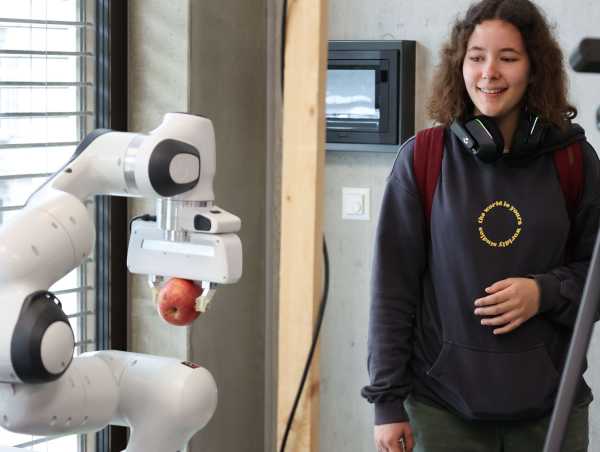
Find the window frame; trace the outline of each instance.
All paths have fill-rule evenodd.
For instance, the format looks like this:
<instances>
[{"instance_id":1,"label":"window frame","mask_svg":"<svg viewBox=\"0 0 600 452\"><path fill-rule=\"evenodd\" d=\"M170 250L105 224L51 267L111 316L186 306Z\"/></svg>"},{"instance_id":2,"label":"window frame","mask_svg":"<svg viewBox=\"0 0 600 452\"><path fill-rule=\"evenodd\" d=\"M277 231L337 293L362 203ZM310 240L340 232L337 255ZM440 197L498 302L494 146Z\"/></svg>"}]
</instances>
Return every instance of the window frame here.
<instances>
[{"instance_id":1,"label":"window frame","mask_svg":"<svg viewBox=\"0 0 600 452\"><path fill-rule=\"evenodd\" d=\"M400 145L414 133L415 61L415 41L407 40L374 41L346 40L331 40L328 46L328 69L355 70L372 70L376 72L373 88L381 113L379 120L381 126L375 130L357 127L362 122L354 120L333 120L328 118L326 122L326 147L327 151L397 152Z\"/></svg>"},{"instance_id":2,"label":"window frame","mask_svg":"<svg viewBox=\"0 0 600 452\"><path fill-rule=\"evenodd\" d=\"M98 349L110 349L127 350L127 270L126 266L127 240L127 199L120 197L96 196L96 225L97 229L96 246L96 337ZM120 131L127 131L127 2L120 0L95 0L96 12L96 124L96 128L107 128ZM123 427L109 426L96 434L96 452L119 452L125 449L127 442L127 430Z\"/></svg>"}]
</instances>

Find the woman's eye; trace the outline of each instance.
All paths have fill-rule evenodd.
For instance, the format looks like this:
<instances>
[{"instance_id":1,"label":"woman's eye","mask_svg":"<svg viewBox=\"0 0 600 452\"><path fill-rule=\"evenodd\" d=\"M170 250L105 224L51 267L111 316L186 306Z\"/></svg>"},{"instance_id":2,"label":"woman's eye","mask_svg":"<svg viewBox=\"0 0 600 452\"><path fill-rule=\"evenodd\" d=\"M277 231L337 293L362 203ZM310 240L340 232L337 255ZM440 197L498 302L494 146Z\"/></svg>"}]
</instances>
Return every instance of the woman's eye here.
<instances>
[{"instance_id":1,"label":"woman's eye","mask_svg":"<svg viewBox=\"0 0 600 452\"><path fill-rule=\"evenodd\" d=\"M480 62L483 61L483 57L477 56L473 56L469 57L470 61L476 62Z\"/></svg>"},{"instance_id":2,"label":"woman's eye","mask_svg":"<svg viewBox=\"0 0 600 452\"><path fill-rule=\"evenodd\" d=\"M519 60L517 58L513 58L505 57L501 59L503 60L501 61L508 62L514 62Z\"/></svg>"}]
</instances>

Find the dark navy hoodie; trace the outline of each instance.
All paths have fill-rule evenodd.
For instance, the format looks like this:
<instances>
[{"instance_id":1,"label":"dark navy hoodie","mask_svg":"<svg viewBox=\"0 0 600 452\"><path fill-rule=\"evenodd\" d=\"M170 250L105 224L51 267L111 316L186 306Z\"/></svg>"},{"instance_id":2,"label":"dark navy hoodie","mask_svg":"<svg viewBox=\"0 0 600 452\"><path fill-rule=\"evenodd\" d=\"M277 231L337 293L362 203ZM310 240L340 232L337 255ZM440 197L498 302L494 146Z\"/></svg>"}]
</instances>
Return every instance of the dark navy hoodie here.
<instances>
[{"instance_id":1,"label":"dark navy hoodie","mask_svg":"<svg viewBox=\"0 0 600 452\"><path fill-rule=\"evenodd\" d=\"M553 406L597 231L600 212L600 161L578 125L573 125L565 132L550 128L539 148L510 152L495 163L485 163L466 152L456 137L446 129L442 166L433 200L430 230L427 226L413 172L414 137L402 146L389 177L383 199L377 232L372 272L368 359L371 384L363 388L362 395L375 405L375 424L408 421L403 402L409 394L420 400L446 408L465 418L482 420L533 419L549 414ZM484 289L493 283L509 277L534 277L541 289L540 312L509 334L493 335L492 327L480 325L481 317L474 315L474 300L486 295ZM570 220L552 154L575 141L582 142L584 178L583 196ZM578 390L578 400L592 400L590 391L581 378Z\"/></svg>"}]
</instances>

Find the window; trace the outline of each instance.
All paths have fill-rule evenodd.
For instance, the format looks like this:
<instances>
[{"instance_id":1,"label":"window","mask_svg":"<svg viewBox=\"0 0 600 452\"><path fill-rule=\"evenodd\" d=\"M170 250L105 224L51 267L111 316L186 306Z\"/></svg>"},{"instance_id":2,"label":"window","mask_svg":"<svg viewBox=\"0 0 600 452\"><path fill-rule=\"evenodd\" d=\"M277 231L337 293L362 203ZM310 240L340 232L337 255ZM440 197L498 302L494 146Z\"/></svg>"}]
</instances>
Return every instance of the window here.
<instances>
[{"instance_id":1,"label":"window","mask_svg":"<svg viewBox=\"0 0 600 452\"><path fill-rule=\"evenodd\" d=\"M397 152L401 143L410 137L414 130L414 95L415 41L329 41L326 105L327 149L341 151Z\"/></svg>"},{"instance_id":2,"label":"window","mask_svg":"<svg viewBox=\"0 0 600 452\"><path fill-rule=\"evenodd\" d=\"M95 2L90 0L0 0L0 224L10 220L23 206L30 194L69 159L79 142L94 126L94 76L95 72L94 55L95 32L94 27ZM58 296L71 323L76 340L76 355L96 349L95 332L95 262L93 256L50 288ZM95 450L94 435L74 435L51 439L14 434L0 429L0 445L23 447L33 451L56 452L82 452ZM94 199L86 201L93 218L95 208Z\"/></svg>"}]
</instances>

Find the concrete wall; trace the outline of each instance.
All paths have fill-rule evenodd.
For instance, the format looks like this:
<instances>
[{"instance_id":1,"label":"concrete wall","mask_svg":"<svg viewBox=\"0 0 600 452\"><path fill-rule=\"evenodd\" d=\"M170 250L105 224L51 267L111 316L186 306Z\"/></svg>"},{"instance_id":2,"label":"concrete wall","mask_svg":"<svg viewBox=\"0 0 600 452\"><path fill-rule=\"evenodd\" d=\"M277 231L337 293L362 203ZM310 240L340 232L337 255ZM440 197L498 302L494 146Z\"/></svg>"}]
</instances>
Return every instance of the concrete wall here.
<instances>
[{"instance_id":1,"label":"concrete wall","mask_svg":"<svg viewBox=\"0 0 600 452\"><path fill-rule=\"evenodd\" d=\"M138 132L147 132L159 125L165 113L175 111L187 111L189 103L188 94L189 52L189 0L173 0L168 3L160 0L130 0L128 14L129 51L128 108L128 130ZM145 276L129 275L129 313L130 317L129 332L129 350L140 352L188 359L187 329L168 325L159 318L154 305L154 301ZM154 213L154 202L136 199L129 201L129 214Z\"/></svg>"},{"instance_id":2,"label":"concrete wall","mask_svg":"<svg viewBox=\"0 0 600 452\"><path fill-rule=\"evenodd\" d=\"M361 452L372 450L372 408L359 397L360 388L368 382L366 367L366 348L368 305L368 286L374 231L385 180L395 156L390 154L327 152L325 205L326 231L331 263L331 286L329 303L323 327L321 357L321 451L343 450L349 452ZM425 115L424 108L434 67L438 58L438 49L447 36L451 22L459 11L464 11L471 2L467 0L432 0L425 2L417 0L394 1L390 0L330 0L330 39L409 39L417 41L416 96L416 129L427 127L429 123ZM574 0L568 3L561 0L538 0L551 19L561 21L557 26L557 34L567 56L583 36L597 36L600 20L600 4L595 0ZM571 73L571 97L580 111L578 121L586 128L590 142L600 151L600 136L595 126L595 111L600 102L598 91L600 75L584 75ZM371 221L350 221L341 219L342 187L368 187L371 191ZM595 338L590 357L589 381L600 395L600 338ZM590 450L600 450L600 409L594 406L591 424L593 441Z\"/></svg>"},{"instance_id":3,"label":"concrete wall","mask_svg":"<svg viewBox=\"0 0 600 452\"><path fill-rule=\"evenodd\" d=\"M266 269L265 342L265 451L277 451L276 439L277 419L277 395L275 389L277 382L277 331L278 307L279 269L281 207L282 119L281 62L281 20L283 4L280 0L267 0L267 43L266 47L267 63L266 81L267 85L267 124L266 205L266 223L265 227L266 237Z\"/></svg>"},{"instance_id":4,"label":"concrete wall","mask_svg":"<svg viewBox=\"0 0 600 452\"><path fill-rule=\"evenodd\" d=\"M215 183L216 204L242 217L241 238L244 250L244 275L238 284L220 289L204 319L195 322L191 336L191 358L205 366L213 373L219 388L219 404L215 416L208 426L193 439L192 452L241 450L251 452L264 452L265 348L265 220L267 146L266 139L266 0L224 0L218 1L191 1L190 90L190 111L211 118L215 126L217 153L217 171Z\"/></svg>"},{"instance_id":5,"label":"concrete wall","mask_svg":"<svg viewBox=\"0 0 600 452\"><path fill-rule=\"evenodd\" d=\"M217 151L216 203L243 218L241 237L244 249L244 274L238 285L220 288L209 311L189 328L172 327L160 321L144 277L130 276L130 350L194 360L211 371L219 387L219 404L215 415L207 427L193 438L188 451L241 450L251 452L264 452L265 346L265 252L266 92L266 1L224 0L218 3L199 0L131 0L129 8L129 50L130 54L129 101L129 130L146 132L159 124L164 113L171 111L188 111L212 118L215 127ZM135 200L130 203L130 215L154 211L154 202Z\"/></svg>"}]
</instances>

